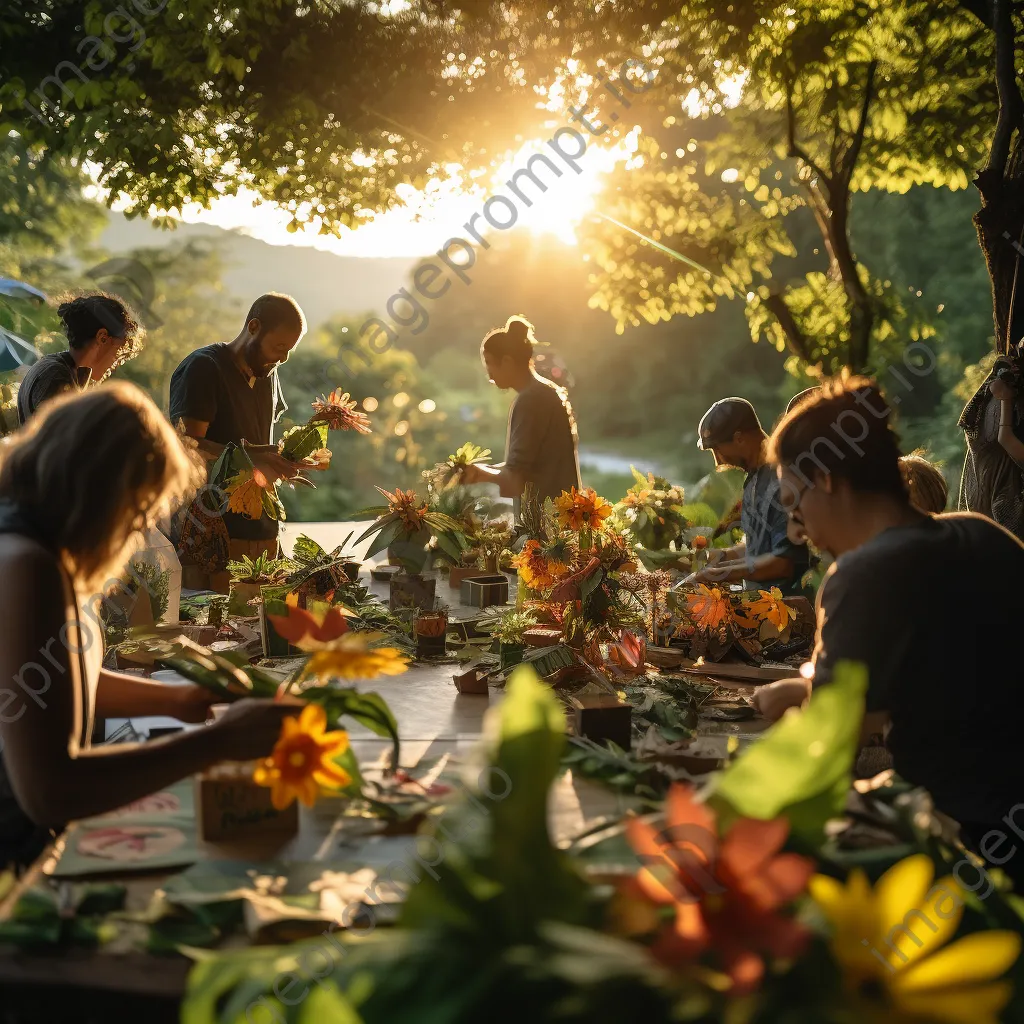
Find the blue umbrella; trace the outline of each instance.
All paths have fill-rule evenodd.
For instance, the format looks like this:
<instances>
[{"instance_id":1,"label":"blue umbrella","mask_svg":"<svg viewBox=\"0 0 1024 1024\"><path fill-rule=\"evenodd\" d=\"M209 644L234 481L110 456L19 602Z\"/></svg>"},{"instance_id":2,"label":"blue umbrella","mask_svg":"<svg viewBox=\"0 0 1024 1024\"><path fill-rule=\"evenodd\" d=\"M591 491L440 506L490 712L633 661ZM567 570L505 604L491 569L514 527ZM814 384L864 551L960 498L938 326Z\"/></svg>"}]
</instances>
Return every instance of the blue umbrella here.
<instances>
[{"instance_id":1,"label":"blue umbrella","mask_svg":"<svg viewBox=\"0 0 1024 1024\"><path fill-rule=\"evenodd\" d=\"M42 354L30 343L10 330L0 325L0 372L15 370L20 367L30 365L38 360ZM35 287L15 279L0 277L0 296L15 300L28 300L36 305L47 302L47 295Z\"/></svg>"},{"instance_id":2,"label":"blue umbrella","mask_svg":"<svg viewBox=\"0 0 1024 1024\"><path fill-rule=\"evenodd\" d=\"M0 372L15 370L20 367L30 365L38 360L42 355L35 347L4 327L0 326Z\"/></svg>"}]
</instances>

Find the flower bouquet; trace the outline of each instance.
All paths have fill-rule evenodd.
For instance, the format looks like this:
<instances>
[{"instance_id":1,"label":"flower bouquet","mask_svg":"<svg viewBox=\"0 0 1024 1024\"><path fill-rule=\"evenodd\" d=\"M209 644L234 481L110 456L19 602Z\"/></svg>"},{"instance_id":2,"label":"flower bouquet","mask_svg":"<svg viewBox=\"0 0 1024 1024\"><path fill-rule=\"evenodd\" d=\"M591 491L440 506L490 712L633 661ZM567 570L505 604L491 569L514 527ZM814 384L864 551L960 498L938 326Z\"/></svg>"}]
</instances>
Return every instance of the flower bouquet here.
<instances>
[{"instance_id":1,"label":"flower bouquet","mask_svg":"<svg viewBox=\"0 0 1024 1024\"><path fill-rule=\"evenodd\" d=\"M353 430L360 434L371 433L368 417L356 409L357 402L338 388L326 396L321 396L312 403L313 414L306 424L294 427L287 431L277 445L280 456L295 462L311 461L316 469L323 469L330 465L332 454L327 444L329 430ZM254 464L244 445L229 444L210 470L210 481L223 490L227 497L227 510L251 519L258 519L265 514L272 519L284 521L285 511L277 492L276 482L270 481ZM292 482L315 487L308 478L300 474Z\"/></svg>"},{"instance_id":2,"label":"flower bouquet","mask_svg":"<svg viewBox=\"0 0 1024 1024\"><path fill-rule=\"evenodd\" d=\"M428 471L424 475L429 476L433 484L440 490L459 484L463 473L464 469L471 465L486 463L491 455L491 451L480 447L468 441L463 445L443 463L438 463L432 471Z\"/></svg>"}]
</instances>

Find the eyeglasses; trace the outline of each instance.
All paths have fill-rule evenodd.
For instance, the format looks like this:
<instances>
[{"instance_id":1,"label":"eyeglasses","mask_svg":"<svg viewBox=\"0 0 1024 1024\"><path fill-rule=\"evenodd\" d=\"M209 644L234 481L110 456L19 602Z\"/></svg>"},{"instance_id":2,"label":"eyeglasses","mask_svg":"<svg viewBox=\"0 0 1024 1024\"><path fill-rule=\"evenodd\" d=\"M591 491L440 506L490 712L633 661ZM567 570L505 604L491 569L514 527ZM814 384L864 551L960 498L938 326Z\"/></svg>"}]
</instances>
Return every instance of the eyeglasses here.
<instances>
[{"instance_id":1,"label":"eyeglasses","mask_svg":"<svg viewBox=\"0 0 1024 1024\"><path fill-rule=\"evenodd\" d=\"M796 492L796 502L791 504L786 504L786 513L789 518L798 524L803 525L802 517L799 514L799 510L802 503L803 496L812 485L809 482Z\"/></svg>"}]
</instances>

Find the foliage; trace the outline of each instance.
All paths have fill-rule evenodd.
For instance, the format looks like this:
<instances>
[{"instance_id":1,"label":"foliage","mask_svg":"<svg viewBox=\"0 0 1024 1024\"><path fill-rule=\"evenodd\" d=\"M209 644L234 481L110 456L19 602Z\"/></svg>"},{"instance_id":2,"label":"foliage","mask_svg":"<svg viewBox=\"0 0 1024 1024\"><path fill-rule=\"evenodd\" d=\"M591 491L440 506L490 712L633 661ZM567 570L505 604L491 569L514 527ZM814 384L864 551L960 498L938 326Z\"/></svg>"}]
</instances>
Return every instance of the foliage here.
<instances>
[{"instance_id":1,"label":"foliage","mask_svg":"<svg viewBox=\"0 0 1024 1024\"><path fill-rule=\"evenodd\" d=\"M491 454L490 450L479 446L470 442L466 442L455 451L444 463L440 463L435 467L436 481L436 486L441 489L457 484L461 481L462 471L468 466L486 463Z\"/></svg>"},{"instance_id":2,"label":"foliage","mask_svg":"<svg viewBox=\"0 0 1024 1024\"><path fill-rule=\"evenodd\" d=\"M721 813L768 820L785 814L797 836L820 844L826 821L842 813L857 751L867 682L864 667L841 662L830 685L819 688L802 714L784 717L763 740L751 746L716 780L711 801ZM763 779L771 779L771 786L763 786Z\"/></svg>"},{"instance_id":3,"label":"foliage","mask_svg":"<svg viewBox=\"0 0 1024 1024\"><path fill-rule=\"evenodd\" d=\"M524 635L526 631L537 625L537 619L535 615L528 611L512 608L501 612L491 617L486 617L479 622L479 629L490 634L493 639L505 644L522 644L524 640Z\"/></svg>"},{"instance_id":4,"label":"foliage","mask_svg":"<svg viewBox=\"0 0 1024 1024\"><path fill-rule=\"evenodd\" d=\"M244 583L263 583L270 584L282 582L292 566L292 562L287 559L272 559L263 551L254 560L245 554L238 560L232 560L227 563L226 569L232 581Z\"/></svg>"},{"instance_id":5,"label":"foliage","mask_svg":"<svg viewBox=\"0 0 1024 1024\"><path fill-rule=\"evenodd\" d=\"M160 569L158 565L144 561L133 561L122 579L129 593L138 594L140 589L145 590L149 600L153 621L158 622L167 613L171 571Z\"/></svg>"}]
</instances>

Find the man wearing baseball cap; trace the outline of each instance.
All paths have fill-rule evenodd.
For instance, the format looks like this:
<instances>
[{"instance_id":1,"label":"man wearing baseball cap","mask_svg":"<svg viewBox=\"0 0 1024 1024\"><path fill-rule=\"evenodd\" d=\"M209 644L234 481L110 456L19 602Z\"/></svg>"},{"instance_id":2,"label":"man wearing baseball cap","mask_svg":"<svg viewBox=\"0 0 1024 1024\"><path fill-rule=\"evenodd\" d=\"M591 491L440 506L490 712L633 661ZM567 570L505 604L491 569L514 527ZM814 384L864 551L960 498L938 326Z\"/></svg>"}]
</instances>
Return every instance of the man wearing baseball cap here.
<instances>
[{"instance_id":1,"label":"man wearing baseball cap","mask_svg":"<svg viewBox=\"0 0 1024 1024\"><path fill-rule=\"evenodd\" d=\"M725 549L713 549L708 565L688 581L721 584L742 581L748 589L767 589L777 586L786 596L800 593L800 579L809 567L806 543L795 543L787 534L788 516L779 494L779 480L767 460L767 437L752 405L743 398L729 397L715 402L701 419L698 430L697 448L713 453L717 469L736 467L746 472L742 498L741 527L746 538L738 545Z\"/></svg>"}]
</instances>

